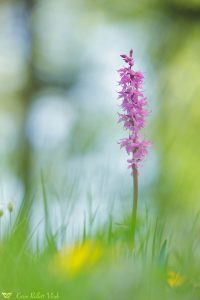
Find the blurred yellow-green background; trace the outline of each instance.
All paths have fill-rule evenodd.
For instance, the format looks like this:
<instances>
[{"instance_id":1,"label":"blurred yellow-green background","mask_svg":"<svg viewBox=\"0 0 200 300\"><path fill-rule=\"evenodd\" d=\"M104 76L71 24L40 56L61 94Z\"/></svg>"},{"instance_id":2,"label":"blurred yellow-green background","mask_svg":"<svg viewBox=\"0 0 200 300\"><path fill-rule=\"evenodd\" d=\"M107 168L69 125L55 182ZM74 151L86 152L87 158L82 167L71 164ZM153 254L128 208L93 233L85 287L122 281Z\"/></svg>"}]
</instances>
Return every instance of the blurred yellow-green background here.
<instances>
[{"instance_id":1,"label":"blurred yellow-green background","mask_svg":"<svg viewBox=\"0 0 200 300\"><path fill-rule=\"evenodd\" d=\"M153 141L153 147L140 172L140 200L139 208L142 212L145 207L157 213L175 215L200 209L200 165L199 161L200 149L199 131L200 125L200 56L200 0L142 0L138 1L128 0L39 0L1 0L0 5L0 189L2 205L11 199L19 207L28 192L34 200L31 215L31 224L37 224L42 218L42 204L41 177L45 178L50 206L52 226L56 229L64 217L69 224L71 235L81 232L84 221L89 222L94 214L98 212L97 224L102 223L110 216L117 218L131 209L132 180L126 162L127 156L125 152L119 149L118 140L126 135L117 121L117 113L120 104L116 101L118 76L116 70L123 64L119 56L133 48L137 69L145 74L145 92L149 100L149 107L152 112L145 134ZM66 205L71 208L66 212Z\"/></svg>"}]
</instances>

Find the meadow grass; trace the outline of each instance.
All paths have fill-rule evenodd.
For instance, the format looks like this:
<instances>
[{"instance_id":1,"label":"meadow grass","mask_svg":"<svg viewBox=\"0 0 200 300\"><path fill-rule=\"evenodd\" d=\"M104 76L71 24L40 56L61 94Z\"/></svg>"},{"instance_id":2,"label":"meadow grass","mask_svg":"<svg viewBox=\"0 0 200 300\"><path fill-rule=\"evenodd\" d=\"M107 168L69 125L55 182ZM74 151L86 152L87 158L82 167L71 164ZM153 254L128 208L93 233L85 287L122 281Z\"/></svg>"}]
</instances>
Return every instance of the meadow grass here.
<instances>
[{"instance_id":1,"label":"meadow grass","mask_svg":"<svg viewBox=\"0 0 200 300\"><path fill-rule=\"evenodd\" d=\"M30 217L31 206L22 205L14 224L1 239L0 250L0 290L4 292L12 292L12 300L25 297L39 299L44 294L45 298L74 299L126 299L200 299L200 284L199 251L200 241L198 235L200 226L199 215L193 220L189 220L186 225L176 230L167 222L153 216L147 211L143 214L138 216L134 244L133 243L131 225L131 216L124 216L120 222L108 217L108 222L92 231L85 222L82 234L71 243L63 242L63 246L58 246L58 240L63 239L67 229L64 224L58 231L53 233L49 220L48 204L45 189L43 184L43 201L45 220L44 243L42 249L36 239L34 248L32 240L33 234L37 231L37 227L31 230L28 221Z\"/></svg>"}]
</instances>

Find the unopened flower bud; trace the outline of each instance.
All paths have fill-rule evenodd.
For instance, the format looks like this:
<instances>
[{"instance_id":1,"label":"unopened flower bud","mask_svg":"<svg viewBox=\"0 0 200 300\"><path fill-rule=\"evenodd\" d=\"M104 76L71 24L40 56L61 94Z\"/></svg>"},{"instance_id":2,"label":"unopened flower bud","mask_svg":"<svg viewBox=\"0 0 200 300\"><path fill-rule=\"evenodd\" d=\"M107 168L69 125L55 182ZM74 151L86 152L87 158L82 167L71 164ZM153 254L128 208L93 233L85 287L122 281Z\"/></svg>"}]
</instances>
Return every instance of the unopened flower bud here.
<instances>
[{"instance_id":1,"label":"unopened flower bud","mask_svg":"<svg viewBox=\"0 0 200 300\"><path fill-rule=\"evenodd\" d=\"M7 206L8 211L11 213L13 212L15 206L13 202L9 202Z\"/></svg>"}]
</instances>

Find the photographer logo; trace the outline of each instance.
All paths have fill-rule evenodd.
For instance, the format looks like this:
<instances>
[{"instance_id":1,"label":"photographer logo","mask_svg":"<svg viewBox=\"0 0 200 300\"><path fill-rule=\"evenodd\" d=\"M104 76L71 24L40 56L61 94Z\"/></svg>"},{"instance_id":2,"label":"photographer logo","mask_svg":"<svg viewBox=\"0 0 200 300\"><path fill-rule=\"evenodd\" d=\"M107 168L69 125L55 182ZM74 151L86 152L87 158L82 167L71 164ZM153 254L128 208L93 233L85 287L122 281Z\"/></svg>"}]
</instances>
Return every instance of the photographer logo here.
<instances>
[{"instance_id":1,"label":"photographer logo","mask_svg":"<svg viewBox=\"0 0 200 300\"><path fill-rule=\"evenodd\" d=\"M10 298L12 295L12 293L8 293L2 292L2 297L3 295L4 299L10 299Z\"/></svg>"}]
</instances>

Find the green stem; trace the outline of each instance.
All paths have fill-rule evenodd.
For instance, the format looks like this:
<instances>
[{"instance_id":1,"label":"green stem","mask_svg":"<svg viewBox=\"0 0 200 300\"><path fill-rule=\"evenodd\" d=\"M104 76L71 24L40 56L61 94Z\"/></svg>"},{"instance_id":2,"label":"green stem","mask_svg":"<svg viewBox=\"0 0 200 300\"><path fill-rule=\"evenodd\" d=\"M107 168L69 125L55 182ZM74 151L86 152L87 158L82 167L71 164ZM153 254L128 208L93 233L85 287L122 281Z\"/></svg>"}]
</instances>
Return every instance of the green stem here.
<instances>
[{"instance_id":1,"label":"green stem","mask_svg":"<svg viewBox=\"0 0 200 300\"><path fill-rule=\"evenodd\" d=\"M133 241L134 243L135 236L135 232L137 216L138 197L138 172L136 167L133 167L133 199L132 216L132 227Z\"/></svg>"},{"instance_id":2,"label":"green stem","mask_svg":"<svg viewBox=\"0 0 200 300\"><path fill-rule=\"evenodd\" d=\"M9 229L11 235L12 223L12 219L11 212L9 212L9 226L10 228Z\"/></svg>"}]
</instances>

